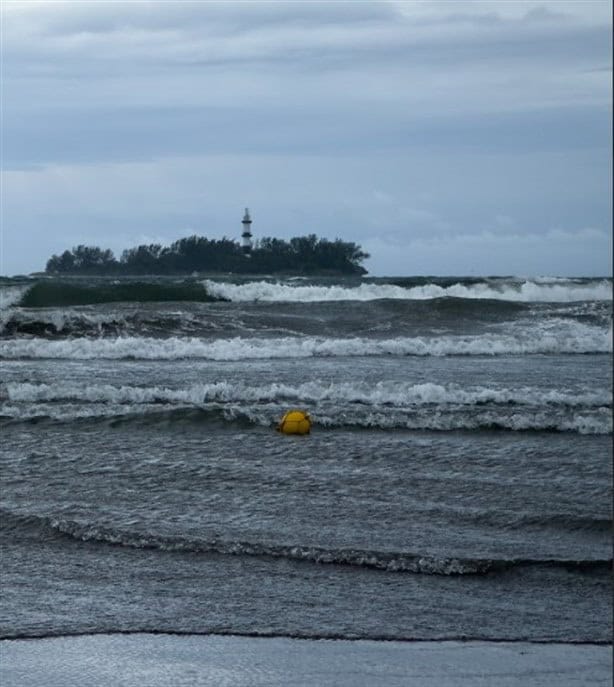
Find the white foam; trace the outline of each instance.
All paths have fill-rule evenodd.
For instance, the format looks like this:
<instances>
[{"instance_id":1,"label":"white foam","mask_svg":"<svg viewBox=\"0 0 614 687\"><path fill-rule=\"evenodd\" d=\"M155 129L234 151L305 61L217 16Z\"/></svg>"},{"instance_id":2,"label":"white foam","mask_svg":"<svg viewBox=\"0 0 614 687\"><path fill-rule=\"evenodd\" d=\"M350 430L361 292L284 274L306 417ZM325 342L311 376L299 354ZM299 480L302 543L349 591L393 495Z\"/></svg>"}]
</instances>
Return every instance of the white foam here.
<instances>
[{"instance_id":1,"label":"white foam","mask_svg":"<svg viewBox=\"0 0 614 687\"><path fill-rule=\"evenodd\" d=\"M459 283L447 287L431 284L406 288L392 284L363 283L356 287L300 285L276 282L259 281L237 284L205 280L203 284L211 295L233 301L279 301L294 302L339 301L347 300L364 301L379 299L425 300L444 297L453 297L471 299L490 299L521 302L564 302L601 300L612 301L612 284L605 279L597 282L579 283L572 280L551 282L528 280L520 282L504 282L498 285L486 282L467 285Z\"/></svg>"},{"instance_id":2,"label":"white foam","mask_svg":"<svg viewBox=\"0 0 614 687\"><path fill-rule=\"evenodd\" d=\"M0 341L0 358L11 359L25 358L42 359L142 359L147 360L204 359L227 361L258 359L394 355L398 356L505 355L601 353L612 353L612 330L568 320L561 320L557 323L536 324L520 329L516 335L491 333L482 335L423 337L400 337L387 339L306 337L252 338L239 337L211 340L173 337L165 339L142 337L88 338L49 340L38 338Z\"/></svg>"},{"instance_id":3,"label":"white foam","mask_svg":"<svg viewBox=\"0 0 614 687\"><path fill-rule=\"evenodd\" d=\"M468 413L442 407L437 407L432 410L423 409L422 412L405 413L393 412L387 409L365 414L358 413L329 415L310 413L316 424L325 427L349 426L370 429L388 430L399 429L437 431L458 431L488 429L502 429L512 431L551 431L598 435L611 434L613 429L612 416L610 411L604 408L589 413L581 412L572 415L526 409L511 413L495 410Z\"/></svg>"},{"instance_id":4,"label":"white foam","mask_svg":"<svg viewBox=\"0 0 614 687\"><path fill-rule=\"evenodd\" d=\"M372 385L362 382L333 383L317 380L295 385L275 383L256 386L225 382L193 385L185 388L118 386L107 384L95 385L11 383L6 384L8 400L13 403L75 401L122 404L146 404L163 403L195 405L209 403L247 402L252 403L291 401L306 403L328 402L397 407L439 405L453 405L513 404L538 407L562 405L572 408L607 406L612 402L609 389L593 390L546 390L533 387L507 388L493 388L477 386L465 389L455 385L443 385L431 383L415 384L392 381L381 381Z\"/></svg>"},{"instance_id":5,"label":"white foam","mask_svg":"<svg viewBox=\"0 0 614 687\"><path fill-rule=\"evenodd\" d=\"M0 333L4 328L11 315L10 309L15 305L20 302L25 293L31 288L32 284L19 284L21 285L6 286L0 287Z\"/></svg>"},{"instance_id":6,"label":"white foam","mask_svg":"<svg viewBox=\"0 0 614 687\"><path fill-rule=\"evenodd\" d=\"M21 284L17 285L7 286L0 287L0 310L4 310L14 305L20 301L27 291L31 288L32 284Z\"/></svg>"},{"instance_id":7,"label":"white foam","mask_svg":"<svg viewBox=\"0 0 614 687\"><path fill-rule=\"evenodd\" d=\"M12 319L22 325L35 322L45 325L50 325L58 332L71 329L80 326L85 326L102 331L104 325L108 323L115 323L118 318L111 315L79 312L69 309L47 309L34 311L27 309L19 308L10 313ZM3 324L6 325L7 317Z\"/></svg>"},{"instance_id":8,"label":"white foam","mask_svg":"<svg viewBox=\"0 0 614 687\"><path fill-rule=\"evenodd\" d=\"M414 384L384 381L370 385L364 382L337 383L316 380L294 386L276 383L254 386L225 382L193 385L186 388L115 386L107 384L95 385L10 383L6 385L6 400L0 411L3 416L23 420L39 417L49 417L59 421L80 418L117 417L186 408L198 408L220 411L226 420L245 419L256 425L271 426L288 404L309 407L314 423L323 427L349 426L378 429L402 429L448 431L496 427L513 431L534 430L551 430L589 434L607 434L612 432L611 392L607 389L593 390L585 388L550 390L531 387L503 388L446 386L430 383Z\"/></svg>"},{"instance_id":9,"label":"white foam","mask_svg":"<svg viewBox=\"0 0 614 687\"><path fill-rule=\"evenodd\" d=\"M124 416L145 415L152 412L160 411L161 407L157 404L142 404L138 405L98 403L84 405L72 403L31 403L26 406L6 404L1 407L0 413L3 417L15 420L22 421L44 418L50 418L57 421L71 421L79 419L108 418L116 418Z\"/></svg>"},{"instance_id":10,"label":"white foam","mask_svg":"<svg viewBox=\"0 0 614 687\"><path fill-rule=\"evenodd\" d=\"M457 431L492 429L515 431L545 431L568 432L589 435L607 435L613 433L612 413L605 409L589 412L574 413L571 417L566 414L537 412L529 409L511 414L492 411L478 413L453 411L448 413L445 408L438 407L434 410L410 413L404 412L394 412L389 409L366 413L337 411L332 415L317 411L310 411L315 428L328 428L351 427L378 430ZM0 413L4 417L19 421L47 418L61 422L83 419L120 418L160 413L179 408L174 404L121 404L99 403L83 405L72 403L13 405L7 404L2 407ZM220 417L229 422L239 419L263 427L271 427L278 421L283 409L282 405L267 404L260 407L241 406L232 404L224 407L218 406L211 408L221 411Z\"/></svg>"}]
</instances>

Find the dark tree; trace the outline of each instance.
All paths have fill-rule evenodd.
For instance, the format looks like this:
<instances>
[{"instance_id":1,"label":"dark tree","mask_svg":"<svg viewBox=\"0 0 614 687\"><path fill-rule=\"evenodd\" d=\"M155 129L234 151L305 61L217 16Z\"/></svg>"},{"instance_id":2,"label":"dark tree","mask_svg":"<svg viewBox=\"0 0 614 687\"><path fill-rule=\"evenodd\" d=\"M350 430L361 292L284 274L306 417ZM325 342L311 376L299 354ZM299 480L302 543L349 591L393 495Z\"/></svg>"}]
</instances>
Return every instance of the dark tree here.
<instances>
[{"instance_id":1,"label":"dark tree","mask_svg":"<svg viewBox=\"0 0 614 687\"><path fill-rule=\"evenodd\" d=\"M53 255L47 262L46 271L50 273L97 274L184 274L196 272L222 272L264 274L366 274L361 264L369 256L358 245L338 239L331 241L311 234L286 240L265 237L257 241L250 258L244 255L238 242L225 238L212 240L195 235L177 240L168 247L157 244L141 245L124 251L118 263L110 250L80 245L70 251L65 251L61 256Z\"/></svg>"},{"instance_id":2,"label":"dark tree","mask_svg":"<svg viewBox=\"0 0 614 687\"><path fill-rule=\"evenodd\" d=\"M152 244L148 245L141 245L135 248L128 249L123 251L120 262L122 267L122 271L132 274L154 274L160 272L161 259L165 249L159 244Z\"/></svg>"},{"instance_id":3,"label":"dark tree","mask_svg":"<svg viewBox=\"0 0 614 687\"><path fill-rule=\"evenodd\" d=\"M112 273L117 271L118 264L111 250L90 246L80 245L70 251L65 251L60 257L53 255L48 262L46 268L46 272L65 273L90 274L105 274Z\"/></svg>"},{"instance_id":4,"label":"dark tree","mask_svg":"<svg viewBox=\"0 0 614 687\"><path fill-rule=\"evenodd\" d=\"M74 270L74 254L67 250L62 253L61 256L54 255L48 260L45 271L49 273L67 273Z\"/></svg>"}]
</instances>

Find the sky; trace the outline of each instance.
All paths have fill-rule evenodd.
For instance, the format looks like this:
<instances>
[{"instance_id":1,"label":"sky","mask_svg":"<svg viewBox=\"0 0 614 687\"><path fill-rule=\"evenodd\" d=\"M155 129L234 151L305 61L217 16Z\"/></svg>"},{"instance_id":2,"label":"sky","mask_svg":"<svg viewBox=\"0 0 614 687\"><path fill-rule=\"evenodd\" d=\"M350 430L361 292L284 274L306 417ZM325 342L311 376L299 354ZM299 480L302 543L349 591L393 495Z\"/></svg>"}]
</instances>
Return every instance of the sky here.
<instances>
[{"instance_id":1,"label":"sky","mask_svg":"<svg viewBox=\"0 0 614 687\"><path fill-rule=\"evenodd\" d=\"M254 238L310 235L358 243L371 257L364 263L371 275L446 275L607 276L612 274L612 16L610 0L292 1L69 1L1 0L1 136L0 275L17 275L43 270L49 257L81 244L111 248L119 259L123 250L144 243L167 244L192 234L239 240L244 207L250 208Z\"/></svg>"}]
</instances>

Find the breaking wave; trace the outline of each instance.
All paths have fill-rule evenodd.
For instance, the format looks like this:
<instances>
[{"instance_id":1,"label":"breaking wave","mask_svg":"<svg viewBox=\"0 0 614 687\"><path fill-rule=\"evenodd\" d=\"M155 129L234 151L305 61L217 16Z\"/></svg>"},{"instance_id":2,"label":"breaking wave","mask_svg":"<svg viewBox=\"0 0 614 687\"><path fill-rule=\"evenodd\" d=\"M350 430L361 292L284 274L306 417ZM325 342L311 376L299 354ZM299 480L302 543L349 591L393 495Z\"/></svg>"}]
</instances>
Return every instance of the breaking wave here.
<instances>
[{"instance_id":1,"label":"breaking wave","mask_svg":"<svg viewBox=\"0 0 614 687\"><path fill-rule=\"evenodd\" d=\"M612 559L572 559L478 558L442 557L405 552L368 550L343 548L328 548L306 545L257 543L225 540L220 538L192 538L180 536L166 536L144 532L134 532L117 528L43 516L20 516L2 510L3 529L26 530L42 538L64 536L76 541L138 549L187 554L212 554L290 560L322 565L338 565L372 569L387 572L450 576L481 575L530 566L558 567L586 572L593 571L606 571L612 568Z\"/></svg>"},{"instance_id":2,"label":"breaking wave","mask_svg":"<svg viewBox=\"0 0 614 687\"><path fill-rule=\"evenodd\" d=\"M14 285L0 287L0 311L4 311L13 306L17 305L32 286L30 283L24 284L23 283Z\"/></svg>"},{"instance_id":3,"label":"breaking wave","mask_svg":"<svg viewBox=\"0 0 614 687\"><path fill-rule=\"evenodd\" d=\"M387 431L500 431L574 433L588 435L606 435L612 433L612 413L606 408L572 411L564 408L554 412L537 411L531 408L509 411L498 409L475 412L450 407L444 408L438 407L434 410L425 408L410 411L376 410L367 412L310 410L315 430L338 429L353 429ZM201 427L208 423L221 424L229 423L242 427L257 426L270 428L276 425L286 408L279 404L266 407L244 406L235 404L209 405L205 408L167 404L101 404L81 405L59 403L55 404L33 404L27 408L16 405L6 405L0 411L0 420L7 422L39 422L44 419L54 422L103 421L115 426L119 424L158 426L162 423L193 423Z\"/></svg>"},{"instance_id":4,"label":"breaking wave","mask_svg":"<svg viewBox=\"0 0 614 687\"><path fill-rule=\"evenodd\" d=\"M459 279L430 277L392 280L363 281L357 284L324 284L315 279L307 282L295 279L281 280L264 279L256 281L235 282L210 279L198 280L191 278L152 278L135 281L106 278L79 278L68 281L48 279L33 282L2 285L0 289L0 312L16 306L38 308L61 307L118 302L205 302L221 300L249 302L258 301L281 302L350 301L368 301L380 299L413 300L429 300L441 298L492 300L526 303L538 302L563 303L582 301L612 301L612 284L610 279L573 279L555 278L515 279L511 278Z\"/></svg>"},{"instance_id":5,"label":"breaking wave","mask_svg":"<svg viewBox=\"0 0 614 687\"><path fill-rule=\"evenodd\" d=\"M203 284L209 294L215 297L232 301L280 301L299 302L322 301L365 301L379 299L397 299L424 300L448 297L468 299L484 299L523 302L572 302L577 301L612 300L612 285L607 279L579 283L575 280L562 280L548 283L544 280L506 281L490 281L465 284L460 282L447 286L431 283L408 287L395 284L363 283L354 287L337 286L297 285L293 283L273 283L265 280L238 284L205 280Z\"/></svg>"},{"instance_id":6,"label":"breaking wave","mask_svg":"<svg viewBox=\"0 0 614 687\"><path fill-rule=\"evenodd\" d=\"M148 387L99 385L9 383L5 388L0 417L10 421L32 421L46 418L56 421L104 419L125 422L159 422L163 418L171 422L224 423L268 427L274 426L288 406L308 407L316 428L353 428L387 430L426 430L437 431L470 430L549 431L588 434L609 434L612 430L611 396L608 390L569 389L556 391L529 387L514 388L462 387L450 385L380 382L370 386L365 383L331 383L313 381L294 386L277 383L255 386L225 382L194 385L187 388Z\"/></svg>"},{"instance_id":7,"label":"breaking wave","mask_svg":"<svg viewBox=\"0 0 614 687\"><path fill-rule=\"evenodd\" d=\"M362 383L329 383L314 381L293 386L279 383L251 386L240 383L221 382L194 385L182 390L163 387L149 387L98 385L10 383L6 385L7 397L10 402L45 402L72 401L126 403L162 403L201 404L211 402L286 402L315 403L323 401L346 404L403 406L411 405L453 404L478 406L488 404L551 406L561 405L573 408L610 406L612 399L609 390L588 391L569 390L568 392L527 387L517 389L477 387L465 389L455 385L444 386L432 383L414 384L399 382L378 382L373 385Z\"/></svg>"},{"instance_id":8,"label":"breaking wave","mask_svg":"<svg viewBox=\"0 0 614 687\"><path fill-rule=\"evenodd\" d=\"M557 327L552 323L542 327L537 325L515 335L489 333L483 335L420 337L399 337L388 339L305 337L258 338L238 337L210 340L193 337L160 339L148 337L82 338L60 340L32 339L7 340L0 342L0 358L11 359L25 358L38 359L135 359L150 360L205 359L223 361L290 358L380 356L484 356L507 355L612 353L612 330L570 321Z\"/></svg>"},{"instance_id":9,"label":"breaking wave","mask_svg":"<svg viewBox=\"0 0 614 687\"><path fill-rule=\"evenodd\" d=\"M0 286L0 333L4 329L6 322L10 319L12 309L20 302L24 295L31 288L31 284L25 284L22 283L8 286Z\"/></svg>"},{"instance_id":10,"label":"breaking wave","mask_svg":"<svg viewBox=\"0 0 614 687\"><path fill-rule=\"evenodd\" d=\"M178 311L138 312L87 312L70 309L58 309L32 310L16 309L6 314L4 322L0 321L0 335L5 337L18 336L53 338L81 336L98 337L104 336L143 335L192 334L206 330L215 330L221 326L210 318L205 322L194 314Z\"/></svg>"}]
</instances>

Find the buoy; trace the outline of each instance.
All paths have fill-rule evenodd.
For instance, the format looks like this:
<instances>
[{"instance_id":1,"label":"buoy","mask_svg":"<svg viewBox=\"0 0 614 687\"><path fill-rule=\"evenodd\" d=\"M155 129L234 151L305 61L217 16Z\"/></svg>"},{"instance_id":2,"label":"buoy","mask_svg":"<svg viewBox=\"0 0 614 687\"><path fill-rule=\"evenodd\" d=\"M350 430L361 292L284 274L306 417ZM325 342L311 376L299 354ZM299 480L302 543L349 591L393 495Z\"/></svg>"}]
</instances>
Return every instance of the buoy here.
<instances>
[{"instance_id":1,"label":"buoy","mask_svg":"<svg viewBox=\"0 0 614 687\"><path fill-rule=\"evenodd\" d=\"M297 434L302 435L310 433L311 423L311 419L308 413L300 410L289 410L283 417L277 426L277 430L285 434Z\"/></svg>"}]
</instances>

